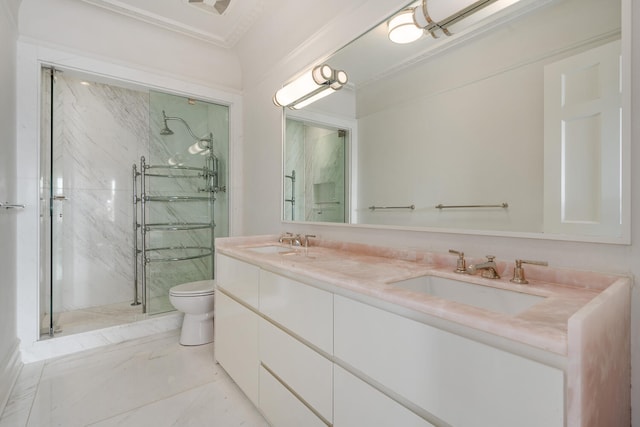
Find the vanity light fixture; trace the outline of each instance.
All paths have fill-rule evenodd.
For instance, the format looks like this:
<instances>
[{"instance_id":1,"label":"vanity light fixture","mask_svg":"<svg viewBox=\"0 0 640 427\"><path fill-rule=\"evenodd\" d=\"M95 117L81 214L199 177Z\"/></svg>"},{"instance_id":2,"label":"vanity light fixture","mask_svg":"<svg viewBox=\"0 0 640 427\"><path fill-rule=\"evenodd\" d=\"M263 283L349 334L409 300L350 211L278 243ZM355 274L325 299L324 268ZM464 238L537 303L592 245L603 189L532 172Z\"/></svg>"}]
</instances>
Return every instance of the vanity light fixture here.
<instances>
[{"instance_id":1,"label":"vanity light fixture","mask_svg":"<svg viewBox=\"0 0 640 427\"><path fill-rule=\"evenodd\" d=\"M388 36L391 41L402 44L412 42L420 38L422 34L429 33L434 38L439 38L439 32L447 36L452 36L451 28L464 19L465 28L502 9L520 0L422 0L420 5L401 11L388 21Z\"/></svg>"},{"instance_id":2,"label":"vanity light fixture","mask_svg":"<svg viewBox=\"0 0 640 427\"><path fill-rule=\"evenodd\" d=\"M193 144L188 148L188 152L191 154L200 154L205 151L208 151L209 147L208 141L203 140L199 140Z\"/></svg>"},{"instance_id":3,"label":"vanity light fixture","mask_svg":"<svg viewBox=\"0 0 640 427\"><path fill-rule=\"evenodd\" d=\"M327 64L321 64L307 71L299 77L286 85L276 92L273 98L274 104L280 107L287 107L293 109L300 109L340 89L347 83L348 79L346 72L339 70L335 70Z\"/></svg>"},{"instance_id":4,"label":"vanity light fixture","mask_svg":"<svg viewBox=\"0 0 640 427\"><path fill-rule=\"evenodd\" d=\"M402 44L410 43L420 38L423 34L424 30L416 24L414 17L415 10L412 8L403 10L390 19L388 23L388 38L395 43Z\"/></svg>"}]
</instances>

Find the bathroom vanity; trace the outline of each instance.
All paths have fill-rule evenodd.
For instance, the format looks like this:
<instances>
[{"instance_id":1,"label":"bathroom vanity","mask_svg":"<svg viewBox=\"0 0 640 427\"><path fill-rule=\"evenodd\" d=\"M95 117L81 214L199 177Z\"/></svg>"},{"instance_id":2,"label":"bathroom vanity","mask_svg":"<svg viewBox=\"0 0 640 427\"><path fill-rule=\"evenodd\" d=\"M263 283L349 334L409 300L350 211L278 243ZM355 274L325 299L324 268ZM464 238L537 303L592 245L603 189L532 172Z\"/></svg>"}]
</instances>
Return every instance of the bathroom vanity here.
<instances>
[{"instance_id":1,"label":"bathroom vanity","mask_svg":"<svg viewBox=\"0 0 640 427\"><path fill-rule=\"evenodd\" d=\"M215 358L273 426L517 426L630 426L630 278L621 276L526 265L528 284L510 283L513 261L497 263L501 279L485 279L479 275L457 274L455 255L401 250L315 239L309 248L279 244L277 235L216 239L217 279L215 318Z\"/></svg>"}]
</instances>

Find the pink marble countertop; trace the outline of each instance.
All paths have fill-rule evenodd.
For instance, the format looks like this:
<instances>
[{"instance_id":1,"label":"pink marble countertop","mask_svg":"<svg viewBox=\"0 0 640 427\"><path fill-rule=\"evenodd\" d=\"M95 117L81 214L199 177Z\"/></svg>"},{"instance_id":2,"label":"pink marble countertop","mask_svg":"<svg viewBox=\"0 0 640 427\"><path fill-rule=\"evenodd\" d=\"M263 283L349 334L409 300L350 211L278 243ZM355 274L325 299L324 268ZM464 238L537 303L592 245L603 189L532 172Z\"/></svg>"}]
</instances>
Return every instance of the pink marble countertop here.
<instances>
[{"instance_id":1,"label":"pink marble countertop","mask_svg":"<svg viewBox=\"0 0 640 427\"><path fill-rule=\"evenodd\" d=\"M530 283L525 285L511 283L513 263L497 262L501 279L485 279L478 275L466 275L454 273L456 256L452 255L411 250L399 250L375 246L314 239L310 248L293 248L283 253L262 253L250 248L278 244L278 236L254 236L216 239L216 250L220 253L253 263L272 272L287 274L302 281L319 281L335 288L337 294L341 289L374 298L420 312L564 356L568 355L567 334L569 319L614 283L618 281L630 281L626 276L525 265L526 276ZM545 297L542 301L515 315L504 314L392 286L390 283L424 275L431 275ZM485 261L468 259L468 263Z\"/></svg>"}]
</instances>

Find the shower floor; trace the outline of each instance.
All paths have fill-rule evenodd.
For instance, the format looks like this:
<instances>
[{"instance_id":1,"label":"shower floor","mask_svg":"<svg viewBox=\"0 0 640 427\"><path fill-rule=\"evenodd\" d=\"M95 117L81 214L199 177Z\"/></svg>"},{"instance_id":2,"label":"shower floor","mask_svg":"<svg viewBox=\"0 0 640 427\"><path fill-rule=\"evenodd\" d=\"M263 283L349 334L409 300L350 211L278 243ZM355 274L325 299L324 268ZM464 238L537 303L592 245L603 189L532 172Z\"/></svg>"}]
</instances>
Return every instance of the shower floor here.
<instances>
[{"instance_id":1,"label":"shower floor","mask_svg":"<svg viewBox=\"0 0 640 427\"><path fill-rule=\"evenodd\" d=\"M130 302L125 302L70 311L59 313L54 322L54 337L65 336L81 333L134 322L147 319L154 315L174 310L167 297L160 297L149 300L147 308L152 307L154 313L142 314L142 305L132 306ZM49 328L50 317L47 313L42 320L40 330L40 340L50 339Z\"/></svg>"}]
</instances>

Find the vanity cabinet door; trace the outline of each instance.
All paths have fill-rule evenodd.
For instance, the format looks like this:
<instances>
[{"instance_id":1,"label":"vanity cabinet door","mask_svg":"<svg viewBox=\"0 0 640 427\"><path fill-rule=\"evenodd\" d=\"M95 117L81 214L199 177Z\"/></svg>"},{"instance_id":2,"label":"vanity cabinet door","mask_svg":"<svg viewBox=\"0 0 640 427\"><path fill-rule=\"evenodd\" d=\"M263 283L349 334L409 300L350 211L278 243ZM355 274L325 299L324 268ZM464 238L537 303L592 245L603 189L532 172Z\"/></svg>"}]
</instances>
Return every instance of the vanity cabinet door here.
<instances>
[{"instance_id":1,"label":"vanity cabinet door","mask_svg":"<svg viewBox=\"0 0 640 427\"><path fill-rule=\"evenodd\" d=\"M259 267L235 259L221 254L216 254L216 285L252 307L258 310L258 287L260 272Z\"/></svg>"},{"instance_id":2,"label":"vanity cabinet door","mask_svg":"<svg viewBox=\"0 0 640 427\"><path fill-rule=\"evenodd\" d=\"M262 366L260 368L260 402L259 406L263 414L271 426L276 427L327 427L327 424L318 417L281 383Z\"/></svg>"},{"instance_id":3,"label":"vanity cabinet door","mask_svg":"<svg viewBox=\"0 0 640 427\"><path fill-rule=\"evenodd\" d=\"M476 426L507 427L560 427L564 425L564 371L489 346L340 296L335 296L335 336L334 351L336 360L345 362L373 380L447 423L457 427Z\"/></svg>"},{"instance_id":4,"label":"vanity cabinet door","mask_svg":"<svg viewBox=\"0 0 640 427\"><path fill-rule=\"evenodd\" d=\"M333 294L276 274L262 270L260 274L260 312L296 335L329 354L333 354Z\"/></svg>"},{"instance_id":5,"label":"vanity cabinet door","mask_svg":"<svg viewBox=\"0 0 640 427\"><path fill-rule=\"evenodd\" d=\"M215 299L215 340L214 355L216 360L227 372L240 388L257 407L258 404L258 385L259 369L258 340L259 316L244 306L233 300L222 292L216 292Z\"/></svg>"},{"instance_id":6,"label":"vanity cabinet door","mask_svg":"<svg viewBox=\"0 0 640 427\"><path fill-rule=\"evenodd\" d=\"M335 393L334 398L334 427L387 427L391 426L414 427L433 427L433 425L371 386L340 367L335 365L334 372Z\"/></svg>"},{"instance_id":7,"label":"vanity cabinet door","mask_svg":"<svg viewBox=\"0 0 640 427\"><path fill-rule=\"evenodd\" d=\"M306 402L326 420L331 421L333 416L333 363L321 355L275 326L265 319L261 319L259 333L260 362Z\"/></svg>"}]
</instances>

